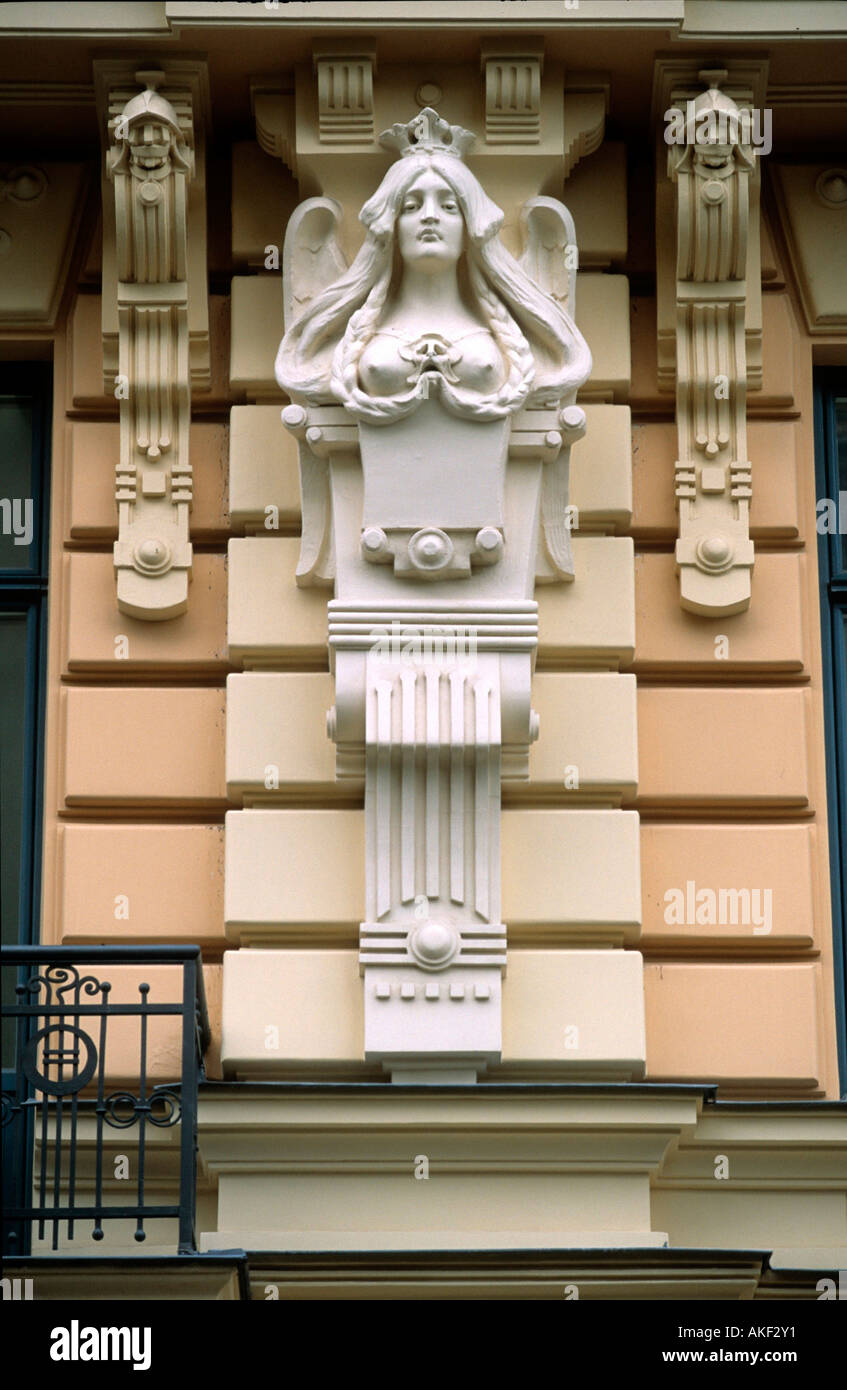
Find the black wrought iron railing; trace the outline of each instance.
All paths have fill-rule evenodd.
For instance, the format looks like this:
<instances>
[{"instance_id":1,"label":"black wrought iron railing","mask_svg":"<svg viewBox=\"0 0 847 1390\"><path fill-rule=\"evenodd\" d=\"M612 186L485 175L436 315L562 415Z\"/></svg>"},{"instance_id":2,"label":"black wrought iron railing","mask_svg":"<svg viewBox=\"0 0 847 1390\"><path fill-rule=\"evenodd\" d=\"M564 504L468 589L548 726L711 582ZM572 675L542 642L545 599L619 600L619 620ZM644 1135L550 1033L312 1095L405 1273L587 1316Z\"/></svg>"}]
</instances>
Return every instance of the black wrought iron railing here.
<instances>
[{"instance_id":1,"label":"black wrought iron railing","mask_svg":"<svg viewBox=\"0 0 847 1390\"><path fill-rule=\"evenodd\" d=\"M95 1241L103 1240L105 1222L134 1220L134 1240L146 1240L146 1224L162 1217L178 1223L178 1253L195 1251L197 1084L204 1076L203 1058L210 1036L199 947L67 947L23 946L2 948L4 1084L2 1102L2 1154L4 1177L3 1252L7 1255L30 1253L32 1243L49 1241L53 1250L83 1233ZM179 1127L178 1146L168 1145L178 1167L178 1202L149 1202L151 1140ZM109 1166L114 1131L125 1131L131 1151L119 1184ZM123 967L172 966L154 988L135 971L129 987ZM113 992L127 1002L112 1002L114 980L120 984Z\"/></svg>"}]
</instances>

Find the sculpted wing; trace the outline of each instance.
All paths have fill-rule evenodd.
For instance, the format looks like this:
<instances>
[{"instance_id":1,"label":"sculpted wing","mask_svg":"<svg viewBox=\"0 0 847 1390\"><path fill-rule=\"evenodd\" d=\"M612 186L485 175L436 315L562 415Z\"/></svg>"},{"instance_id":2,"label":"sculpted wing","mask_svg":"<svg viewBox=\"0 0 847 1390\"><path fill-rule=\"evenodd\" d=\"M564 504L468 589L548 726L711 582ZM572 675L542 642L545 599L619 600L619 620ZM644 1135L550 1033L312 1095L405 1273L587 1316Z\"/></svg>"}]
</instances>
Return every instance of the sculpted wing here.
<instances>
[{"instance_id":1,"label":"sculpted wing","mask_svg":"<svg viewBox=\"0 0 847 1390\"><path fill-rule=\"evenodd\" d=\"M346 271L347 264L337 239L337 229L342 217L342 208L335 199L315 196L298 205L288 222L283 249L284 326L287 331L312 300Z\"/></svg>"},{"instance_id":2,"label":"sculpted wing","mask_svg":"<svg viewBox=\"0 0 847 1390\"><path fill-rule=\"evenodd\" d=\"M342 214L341 205L333 199L318 197L306 200L297 207L288 222L283 250L284 329L289 330L315 297L345 273L347 265L337 239L337 230ZM306 411L288 406L291 420L297 422L293 430L298 438L302 515L301 551L296 576L298 586L332 586L334 573L331 502L327 461L312 451L306 438Z\"/></svg>"},{"instance_id":3,"label":"sculpted wing","mask_svg":"<svg viewBox=\"0 0 847 1390\"><path fill-rule=\"evenodd\" d=\"M537 286L554 299L573 319L574 315L577 260L575 228L571 214L560 201L547 197L537 197L525 203L521 213L521 224L524 246L520 261L521 267Z\"/></svg>"}]
</instances>

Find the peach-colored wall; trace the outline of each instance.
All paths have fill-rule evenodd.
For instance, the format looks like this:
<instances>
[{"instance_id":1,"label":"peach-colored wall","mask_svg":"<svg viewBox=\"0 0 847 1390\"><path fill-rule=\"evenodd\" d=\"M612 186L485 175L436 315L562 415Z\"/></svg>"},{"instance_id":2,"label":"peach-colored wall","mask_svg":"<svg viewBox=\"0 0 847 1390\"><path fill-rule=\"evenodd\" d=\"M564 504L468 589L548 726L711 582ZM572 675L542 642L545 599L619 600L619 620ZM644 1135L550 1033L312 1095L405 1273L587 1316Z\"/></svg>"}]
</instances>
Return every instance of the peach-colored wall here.
<instances>
[{"instance_id":1,"label":"peach-colored wall","mask_svg":"<svg viewBox=\"0 0 847 1390\"><path fill-rule=\"evenodd\" d=\"M811 377L812 345L804 329L779 232L763 218L763 390L748 395L749 447L754 479L750 523L757 550L750 610L735 617L707 621L680 610L671 549L676 528L672 481L676 444L672 398L657 389L654 302L643 298L633 302L633 532L636 542L636 651L631 669L639 676L639 741L643 924L649 1077L657 1079L720 1080L724 1094L837 1094L820 645ZM697 889L770 889L769 928L723 921L675 921L666 894L691 884Z\"/></svg>"},{"instance_id":2,"label":"peach-colored wall","mask_svg":"<svg viewBox=\"0 0 847 1390\"><path fill-rule=\"evenodd\" d=\"M573 640L550 600L535 699L544 716L549 758L534 752L533 778L517 797L522 807L570 803L560 775L584 695L591 708L608 681L607 742L585 752L597 765L590 791L597 805L633 806L642 814L643 924L649 1078L722 1081L727 1093L837 1095L811 421L811 344L801 327L777 229L766 228L763 390L749 398L754 489L751 519L757 554L751 610L735 618L704 620L681 612L673 563L673 397L657 390L654 301L632 299L632 417L636 632L631 664L624 631L603 637L608 672L620 663L637 678L638 761L629 769L616 744L635 746L623 725L633 717L619 676L567 675ZM42 940L49 941L200 941L213 968L226 946L221 888L225 779L225 678L236 666L226 648L228 502L229 302L221 294L210 297L213 390L194 399L191 449L197 485L192 527L196 561L187 615L168 623L148 624L121 616L114 602L112 470L118 443L116 404L102 389L96 249L55 343L56 369ZM316 806L337 799L330 745L292 737L294 706L328 704L329 677L321 671L323 638L312 594L299 605L292 584L286 667L292 722L279 724L292 806ZM771 931L757 934L743 924L667 923L664 894L693 880L698 888L771 888L774 899ZM129 897L129 917L116 917L112 905L120 893ZM567 891L545 867L545 894ZM115 654L120 636L129 638L126 659ZM726 660L716 654L721 637L729 638ZM507 901L521 891L510 878Z\"/></svg>"},{"instance_id":3,"label":"peach-colored wall","mask_svg":"<svg viewBox=\"0 0 847 1390\"><path fill-rule=\"evenodd\" d=\"M226 645L226 584L229 328L227 299L211 296L212 390L194 398L190 453L196 484L191 526L195 557L189 612L170 623L146 623L118 612L110 547L116 534L114 468L119 446L116 401L103 393L99 295L100 235L89 222L77 251L80 290L70 287L67 310L54 335L54 386L44 839L41 941L49 943L125 944L196 943L203 947L205 984L213 1035L207 1074L219 1075L221 952L223 948L222 890L224 683L229 666ZM172 1076L177 1025L160 1024L151 1055L151 1077ZM150 967L143 970L110 971L129 992L143 976L168 995L180 987L178 973ZM137 1062L137 1040L116 1030L109 1051L110 1073L129 1075Z\"/></svg>"}]
</instances>

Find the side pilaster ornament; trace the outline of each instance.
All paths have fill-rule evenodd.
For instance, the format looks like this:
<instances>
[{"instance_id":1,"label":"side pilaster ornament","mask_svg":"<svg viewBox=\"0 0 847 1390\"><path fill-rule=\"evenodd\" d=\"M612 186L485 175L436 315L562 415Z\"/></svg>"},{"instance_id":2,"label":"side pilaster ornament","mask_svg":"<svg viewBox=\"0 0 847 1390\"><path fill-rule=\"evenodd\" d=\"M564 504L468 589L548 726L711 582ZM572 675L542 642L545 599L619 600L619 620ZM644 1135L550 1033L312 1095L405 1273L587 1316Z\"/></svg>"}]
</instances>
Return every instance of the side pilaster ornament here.
<instances>
[{"instance_id":1,"label":"side pilaster ornament","mask_svg":"<svg viewBox=\"0 0 847 1390\"><path fill-rule=\"evenodd\" d=\"M498 239L503 217L464 161L474 137L427 107L406 124L397 123L379 139L397 158L360 214L366 241L348 268L338 242L340 205L328 197L308 199L289 220L283 257L286 330L275 364L277 379L291 399L282 421L299 441L303 521L298 584L335 587L329 606L329 646L336 694L327 729L337 748L336 777L365 786L366 914L359 937L365 997L365 1055L400 1080L472 1080L501 1054L501 979L506 961L506 930L500 908L500 789L503 778L524 780L539 721L531 708L531 679L537 643L536 576L549 582L573 578L566 510L569 448L586 424L575 394L591 372L590 352L573 320L575 280L563 253L575 238L568 210L551 198L530 199L523 212L524 254L517 262Z\"/></svg>"},{"instance_id":2,"label":"side pilaster ornament","mask_svg":"<svg viewBox=\"0 0 847 1390\"><path fill-rule=\"evenodd\" d=\"M118 608L130 616L154 621L169 619L187 611L192 559L188 525L194 487L188 449L192 390L208 389L210 380L206 276L203 129L205 118L205 71L201 64L175 63L140 71L129 63L95 63L99 105L105 137L103 322L105 390L117 398L120 410L120 456L115 470L119 536L114 547Z\"/></svg>"},{"instance_id":3,"label":"side pilaster ornament","mask_svg":"<svg viewBox=\"0 0 847 1390\"><path fill-rule=\"evenodd\" d=\"M749 606L754 555L749 533L749 508L752 491L746 432L747 389L761 385L760 352L759 171L753 113L755 94L752 83L730 82L728 69L699 69L695 86L675 84L661 113L667 176L675 193L673 208L676 233L674 312L676 414L678 437L675 489L679 520L676 560L683 609L708 616L739 614ZM670 324L666 284L659 325L660 336ZM664 274L668 273L669 246L664 247Z\"/></svg>"}]
</instances>

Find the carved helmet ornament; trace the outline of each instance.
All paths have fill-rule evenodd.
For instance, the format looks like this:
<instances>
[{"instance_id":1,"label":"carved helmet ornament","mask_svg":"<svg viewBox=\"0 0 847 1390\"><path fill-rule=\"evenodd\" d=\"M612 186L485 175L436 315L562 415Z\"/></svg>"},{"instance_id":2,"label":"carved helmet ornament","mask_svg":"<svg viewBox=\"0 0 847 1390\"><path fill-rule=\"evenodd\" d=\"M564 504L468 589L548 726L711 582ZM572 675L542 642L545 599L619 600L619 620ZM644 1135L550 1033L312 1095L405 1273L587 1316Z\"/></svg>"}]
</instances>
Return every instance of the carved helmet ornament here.
<instances>
[{"instance_id":1,"label":"carved helmet ornament","mask_svg":"<svg viewBox=\"0 0 847 1390\"><path fill-rule=\"evenodd\" d=\"M551 198L534 198L522 211L525 251L518 262L498 239L504 217L463 160L475 137L426 107L411 121L382 132L380 144L400 154L359 214L367 236L348 269L335 237L342 209L328 197L306 200L289 221L284 258L286 329L276 360L277 381L300 407L340 405L359 422L362 463L366 476L361 553L370 563L394 563L395 573L423 579L467 577L473 567L497 564L504 546L502 494L510 416L524 408L564 409L563 436L547 444L552 456L583 432L585 418L573 403L592 366L589 349L572 319L576 266L568 268L567 247L576 248L573 224L567 209ZM423 410L427 419L429 486L418 473L413 483L417 507L436 523L423 528L384 494L398 490L388 454L400 441L378 440L377 430ZM303 469L305 515L299 583L328 582L332 568L314 562L328 547L315 532L329 524L317 467ZM543 534L556 576L572 577L569 538L561 525L567 484L552 462L545 483ZM473 481L478 505L444 508L444 475ZM291 407L282 418L301 436L306 412ZM478 427L470 431L444 429L444 413ZM438 511L452 510L452 525ZM401 520L386 526L392 510Z\"/></svg>"},{"instance_id":2,"label":"carved helmet ornament","mask_svg":"<svg viewBox=\"0 0 847 1390\"><path fill-rule=\"evenodd\" d=\"M120 382L120 456L115 475L119 533L114 549L119 609L133 618L164 621L186 612L192 563L190 520L193 486L189 446L191 391L209 386L208 338L204 256L190 254L196 218L203 219L203 122L198 69L126 71L125 64L104 59L98 80L108 136L104 171L113 188L104 245L104 383L109 391ZM125 97L140 82L145 88ZM193 200L189 187L196 178Z\"/></svg>"},{"instance_id":3,"label":"carved helmet ornament","mask_svg":"<svg viewBox=\"0 0 847 1390\"><path fill-rule=\"evenodd\" d=\"M677 189L676 380L678 447L675 482L680 521L676 552L682 607L703 616L742 613L750 604L754 547L749 535L749 507L752 494L752 474L746 438L747 358L749 281L758 271L749 265L751 217L757 208L759 180L755 150L745 140L750 116L719 85L729 76L724 69L701 69L698 79L709 82L708 88L688 103L688 140L668 147L668 172Z\"/></svg>"}]
</instances>

